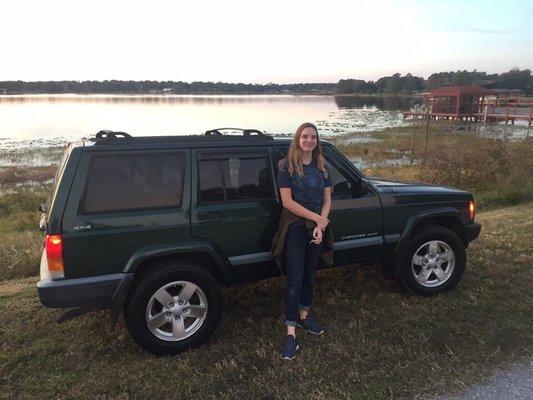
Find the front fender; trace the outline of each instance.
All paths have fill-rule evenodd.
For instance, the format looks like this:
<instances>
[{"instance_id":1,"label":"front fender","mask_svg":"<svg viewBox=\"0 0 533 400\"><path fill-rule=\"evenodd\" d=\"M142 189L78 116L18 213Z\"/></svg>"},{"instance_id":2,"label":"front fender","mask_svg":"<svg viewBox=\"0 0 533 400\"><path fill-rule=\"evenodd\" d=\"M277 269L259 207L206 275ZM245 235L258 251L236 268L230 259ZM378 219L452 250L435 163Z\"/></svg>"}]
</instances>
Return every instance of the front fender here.
<instances>
[{"instance_id":1,"label":"front fender","mask_svg":"<svg viewBox=\"0 0 533 400\"><path fill-rule=\"evenodd\" d=\"M464 223L462 220L462 214L456 209L452 207L440 207L427 210L423 210L413 214L408 220L402 232L400 239L397 244L394 250L394 254L398 254L406 242L408 242L410 236L418 224L423 221L431 218L438 217L450 217L456 219L460 224L464 231Z\"/></svg>"}]
</instances>

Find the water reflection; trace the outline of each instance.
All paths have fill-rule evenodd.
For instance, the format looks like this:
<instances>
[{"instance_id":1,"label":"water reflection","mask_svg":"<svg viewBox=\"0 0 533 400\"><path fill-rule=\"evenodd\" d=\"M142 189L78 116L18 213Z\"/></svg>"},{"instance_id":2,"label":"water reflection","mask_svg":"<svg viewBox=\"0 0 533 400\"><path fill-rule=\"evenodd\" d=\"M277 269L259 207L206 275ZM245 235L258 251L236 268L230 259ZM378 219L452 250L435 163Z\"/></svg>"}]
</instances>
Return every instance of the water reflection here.
<instances>
[{"instance_id":1,"label":"water reflection","mask_svg":"<svg viewBox=\"0 0 533 400\"><path fill-rule=\"evenodd\" d=\"M298 103L313 104L327 102L333 102L340 109L350 109L376 107L381 110L409 110L413 105L422 103L421 99L402 96L327 96L305 95L296 96L290 95L79 95L0 95L0 104L19 103L97 103L118 104L123 103L162 104L213 104L236 103Z\"/></svg>"},{"instance_id":2,"label":"water reflection","mask_svg":"<svg viewBox=\"0 0 533 400\"><path fill-rule=\"evenodd\" d=\"M364 129L369 131L402 123L400 115L396 112L381 110L380 106L393 107L379 98L359 99L346 97L336 98L332 96L252 95L23 95L0 95L0 138L28 138L75 137L90 136L102 129L125 131L136 136L143 135L198 134L217 127L232 126L257 129L270 134L293 133L298 125L305 121L319 123L322 135L340 134ZM364 105L372 107L370 112L358 113Z\"/></svg>"},{"instance_id":3,"label":"water reflection","mask_svg":"<svg viewBox=\"0 0 533 400\"><path fill-rule=\"evenodd\" d=\"M128 103L157 104L212 104L235 103L310 103L333 102L333 96L307 96L303 95L299 96L285 95L0 95L0 103L74 103L115 103L113 104Z\"/></svg>"}]
</instances>

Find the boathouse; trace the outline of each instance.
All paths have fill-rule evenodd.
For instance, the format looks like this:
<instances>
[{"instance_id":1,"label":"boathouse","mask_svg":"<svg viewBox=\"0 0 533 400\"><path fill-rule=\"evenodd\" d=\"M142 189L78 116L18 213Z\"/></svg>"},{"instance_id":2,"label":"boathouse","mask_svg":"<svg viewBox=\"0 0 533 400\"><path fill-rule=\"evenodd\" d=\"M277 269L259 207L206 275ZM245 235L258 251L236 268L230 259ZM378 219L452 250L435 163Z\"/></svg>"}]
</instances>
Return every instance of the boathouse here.
<instances>
[{"instance_id":1,"label":"boathouse","mask_svg":"<svg viewBox=\"0 0 533 400\"><path fill-rule=\"evenodd\" d=\"M492 90L477 86L468 86L445 86L424 94L425 111L410 111L404 112L404 118L423 119L455 119L465 121L502 122L514 124L515 120L526 121L530 127L533 121L533 102L518 102L520 93L512 90Z\"/></svg>"},{"instance_id":2,"label":"boathouse","mask_svg":"<svg viewBox=\"0 0 533 400\"><path fill-rule=\"evenodd\" d=\"M456 119L468 119L476 116L482 113L488 96L492 103L498 96L497 92L478 86L445 86L431 91L428 101L429 111L430 115Z\"/></svg>"}]
</instances>

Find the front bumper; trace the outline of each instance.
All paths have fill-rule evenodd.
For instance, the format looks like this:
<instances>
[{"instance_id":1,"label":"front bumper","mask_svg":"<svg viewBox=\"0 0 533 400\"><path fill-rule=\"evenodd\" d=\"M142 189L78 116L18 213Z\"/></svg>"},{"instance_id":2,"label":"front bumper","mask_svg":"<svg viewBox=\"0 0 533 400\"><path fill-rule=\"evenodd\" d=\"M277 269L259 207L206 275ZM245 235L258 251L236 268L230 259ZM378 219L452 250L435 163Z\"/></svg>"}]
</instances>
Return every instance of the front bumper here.
<instances>
[{"instance_id":1,"label":"front bumper","mask_svg":"<svg viewBox=\"0 0 533 400\"><path fill-rule=\"evenodd\" d=\"M56 280L43 279L37 283L38 294L41 302L44 306L52 308L85 307L110 308L115 300L123 295L124 290L127 291L134 275L130 274L111 274L84 278Z\"/></svg>"},{"instance_id":2,"label":"front bumper","mask_svg":"<svg viewBox=\"0 0 533 400\"><path fill-rule=\"evenodd\" d=\"M472 241L478 237L481 229L481 225L476 223L471 223L473 224L470 224L465 227L465 231L467 243L471 242Z\"/></svg>"}]
</instances>

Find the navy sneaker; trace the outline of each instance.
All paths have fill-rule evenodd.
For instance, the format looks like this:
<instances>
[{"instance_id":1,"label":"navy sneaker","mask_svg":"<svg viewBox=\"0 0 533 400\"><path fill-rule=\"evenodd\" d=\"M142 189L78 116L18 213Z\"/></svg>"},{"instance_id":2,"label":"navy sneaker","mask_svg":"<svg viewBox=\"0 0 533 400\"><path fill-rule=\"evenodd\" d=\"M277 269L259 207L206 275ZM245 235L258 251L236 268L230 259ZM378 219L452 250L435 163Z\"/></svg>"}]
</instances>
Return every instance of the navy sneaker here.
<instances>
[{"instance_id":1,"label":"navy sneaker","mask_svg":"<svg viewBox=\"0 0 533 400\"><path fill-rule=\"evenodd\" d=\"M297 323L297 326L303 328L309 332L318 335L323 333L324 331L324 327L315 320L312 316L313 315L308 314L308 316L304 319L303 320L299 319Z\"/></svg>"},{"instance_id":2,"label":"navy sneaker","mask_svg":"<svg viewBox=\"0 0 533 400\"><path fill-rule=\"evenodd\" d=\"M287 335L286 338L282 353L282 358L286 360L292 360L295 356L295 354L299 347L297 339L292 335Z\"/></svg>"}]
</instances>

